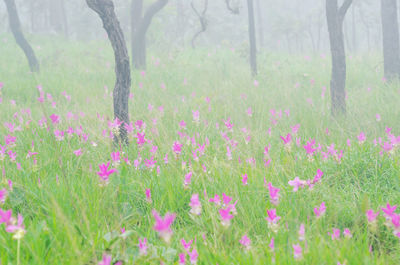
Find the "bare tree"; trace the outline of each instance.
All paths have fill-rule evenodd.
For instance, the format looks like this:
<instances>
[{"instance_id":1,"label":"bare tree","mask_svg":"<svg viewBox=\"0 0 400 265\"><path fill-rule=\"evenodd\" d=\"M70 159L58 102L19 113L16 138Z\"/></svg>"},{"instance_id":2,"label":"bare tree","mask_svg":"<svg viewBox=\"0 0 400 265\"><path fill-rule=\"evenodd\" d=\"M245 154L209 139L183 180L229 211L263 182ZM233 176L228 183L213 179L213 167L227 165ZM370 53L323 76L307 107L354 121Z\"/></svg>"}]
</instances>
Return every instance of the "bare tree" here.
<instances>
[{"instance_id":1,"label":"bare tree","mask_svg":"<svg viewBox=\"0 0 400 265\"><path fill-rule=\"evenodd\" d=\"M256 37L255 28L254 13L254 9L253 0L247 0L248 14L248 29L249 33L250 51L250 61L251 71L253 76L257 75L257 62Z\"/></svg>"},{"instance_id":2,"label":"bare tree","mask_svg":"<svg viewBox=\"0 0 400 265\"><path fill-rule=\"evenodd\" d=\"M18 14L16 6L14 0L4 0L7 8L9 18L9 22L11 30L17 43L21 48L24 52L27 58L31 72L39 72L40 69L38 61L34 52L32 48L26 39L21 29L21 25Z\"/></svg>"},{"instance_id":3,"label":"bare tree","mask_svg":"<svg viewBox=\"0 0 400 265\"><path fill-rule=\"evenodd\" d=\"M116 81L113 93L113 97L114 117L119 119L122 123L119 127L118 133L115 139L118 144L127 144L128 142L127 133L125 125L129 123L129 108L128 103L131 80L129 58L123 32L115 13L114 8L114 4L112 0L85 0L89 7L97 13L103 22L103 26L107 33L113 49L115 58L115 65Z\"/></svg>"},{"instance_id":4,"label":"bare tree","mask_svg":"<svg viewBox=\"0 0 400 265\"><path fill-rule=\"evenodd\" d=\"M201 28L195 34L192 38L191 44L193 49L194 47L195 49L195 42L198 36L202 33L206 31L208 26L208 22L206 17L206 13L208 8L208 0L204 0L204 7L202 11L200 12L197 10L195 6L193 0L191 3L191 7L197 16L200 22Z\"/></svg>"},{"instance_id":5,"label":"bare tree","mask_svg":"<svg viewBox=\"0 0 400 265\"><path fill-rule=\"evenodd\" d=\"M343 21L348 10L352 3L352 0L345 0L339 9L338 4L338 0L326 0L326 12L329 36L332 61L332 70L330 86L331 96L331 107L332 115L345 114L346 112L345 92L346 80L346 59L343 34Z\"/></svg>"},{"instance_id":6,"label":"bare tree","mask_svg":"<svg viewBox=\"0 0 400 265\"><path fill-rule=\"evenodd\" d=\"M132 64L135 69L146 69L146 34L154 16L157 13L168 3L168 0L158 0L148 7L146 11L143 16L143 0L132 0L131 5L131 36Z\"/></svg>"},{"instance_id":7,"label":"bare tree","mask_svg":"<svg viewBox=\"0 0 400 265\"><path fill-rule=\"evenodd\" d=\"M391 79L395 77L400 77L400 54L399 31L397 11L397 4L396 0L381 0L381 8L382 26L383 44L384 66L384 74L386 78Z\"/></svg>"}]
</instances>

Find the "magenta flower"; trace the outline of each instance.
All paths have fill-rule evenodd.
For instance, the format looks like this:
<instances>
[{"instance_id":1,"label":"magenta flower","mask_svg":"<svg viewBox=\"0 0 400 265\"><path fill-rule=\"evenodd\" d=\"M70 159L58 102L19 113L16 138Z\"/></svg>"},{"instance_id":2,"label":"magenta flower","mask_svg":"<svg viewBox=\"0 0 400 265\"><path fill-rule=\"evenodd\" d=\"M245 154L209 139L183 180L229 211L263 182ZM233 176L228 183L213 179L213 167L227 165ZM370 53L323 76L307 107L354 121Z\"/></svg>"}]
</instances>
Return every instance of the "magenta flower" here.
<instances>
[{"instance_id":1,"label":"magenta flower","mask_svg":"<svg viewBox=\"0 0 400 265\"><path fill-rule=\"evenodd\" d=\"M146 201L149 203L152 203L151 194L151 190L150 189L146 189L145 193L146 197Z\"/></svg>"},{"instance_id":2,"label":"magenta flower","mask_svg":"<svg viewBox=\"0 0 400 265\"><path fill-rule=\"evenodd\" d=\"M280 137L282 140L285 146L286 145L290 145L292 140L292 137L290 133L285 137L281 136Z\"/></svg>"},{"instance_id":3,"label":"magenta flower","mask_svg":"<svg viewBox=\"0 0 400 265\"><path fill-rule=\"evenodd\" d=\"M13 217L12 216L12 211L11 209L6 211L3 211L1 208L0 211L0 224L4 223L6 226L11 225L14 221Z\"/></svg>"},{"instance_id":4,"label":"magenta flower","mask_svg":"<svg viewBox=\"0 0 400 265\"><path fill-rule=\"evenodd\" d=\"M190 172L186 174L184 178L184 185L186 188L189 184L190 186L191 180L191 178L193 174L194 173Z\"/></svg>"},{"instance_id":5,"label":"magenta flower","mask_svg":"<svg viewBox=\"0 0 400 265\"><path fill-rule=\"evenodd\" d=\"M173 151L176 155L180 155L182 151L182 149L183 143L182 145L179 141L175 141L173 144L172 151L173 149Z\"/></svg>"},{"instance_id":6,"label":"magenta flower","mask_svg":"<svg viewBox=\"0 0 400 265\"><path fill-rule=\"evenodd\" d=\"M314 177L314 178L312 182L312 184L315 184L320 181L322 177L324 174L320 169L317 169L317 173Z\"/></svg>"},{"instance_id":7,"label":"magenta flower","mask_svg":"<svg viewBox=\"0 0 400 265\"><path fill-rule=\"evenodd\" d=\"M347 238L351 238L352 236L352 235L349 229L347 228L345 228L343 232L344 237Z\"/></svg>"},{"instance_id":8,"label":"magenta flower","mask_svg":"<svg viewBox=\"0 0 400 265\"><path fill-rule=\"evenodd\" d=\"M277 216L276 211L276 209L274 209L268 210L267 208L267 215L268 215L265 219L270 223L275 224L282 218L279 216Z\"/></svg>"},{"instance_id":9,"label":"magenta flower","mask_svg":"<svg viewBox=\"0 0 400 265\"><path fill-rule=\"evenodd\" d=\"M75 156L81 156L82 154L82 149L78 149L74 151L73 152Z\"/></svg>"},{"instance_id":10,"label":"magenta flower","mask_svg":"<svg viewBox=\"0 0 400 265\"><path fill-rule=\"evenodd\" d=\"M165 241L169 243L173 233L170 227L174 221L176 217L176 214L167 213L164 217L163 219L156 210L153 210L152 213L154 217L156 222L153 228L154 230L158 232L159 236Z\"/></svg>"},{"instance_id":11,"label":"magenta flower","mask_svg":"<svg viewBox=\"0 0 400 265\"><path fill-rule=\"evenodd\" d=\"M100 169L97 173L99 177L101 182L106 185L107 183L108 185L109 177L109 176L117 171L117 170L113 168L114 169L109 169L110 163L109 161L107 164L103 164L105 163L99 165L99 169Z\"/></svg>"},{"instance_id":12,"label":"magenta flower","mask_svg":"<svg viewBox=\"0 0 400 265\"><path fill-rule=\"evenodd\" d=\"M189 257L189 259L191 264L196 264L198 259L199 254L198 253L196 249L194 247L191 252L190 250L188 253Z\"/></svg>"},{"instance_id":13,"label":"magenta flower","mask_svg":"<svg viewBox=\"0 0 400 265\"><path fill-rule=\"evenodd\" d=\"M1 189L0 192L0 203L3 203L4 204L7 197L8 193L7 189L3 188L5 189Z\"/></svg>"},{"instance_id":14,"label":"magenta flower","mask_svg":"<svg viewBox=\"0 0 400 265\"><path fill-rule=\"evenodd\" d=\"M361 132L357 137L357 138L359 142L359 144L361 144L365 142L366 141L366 137L364 132Z\"/></svg>"},{"instance_id":15,"label":"magenta flower","mask_svg":"<svg viewBox=\"0 0 400 265\"><path fill-rule=\"evenodd\" d=\"M209 202L212 202L216 204L216 205L220 205L221 201L220 198L221 197L217 194L216 193L214 197L209 199Z\"/></svg>"},{"instance_id":16,"label":"magenta flower","mask_svg":"<svg viewBox=\"0 0 400 265\"><path fill-rule=\"evenodd\" d=\"M186 262L186 257L185 253L180 253L179 256L179 263L180 265L184 265Z\"/></svg>"},{"instance_id":17,"label":"magenta flower","mask_svg":"<svg viewBox=\"0 0 400 265\"><path fill-rule=\"evenodd\" d=\"M139 237L139 245L138 243L139 250L139 254L142 255L147 255L147 251L148 247L147 244L147 240L146 238L140 239Z\"/></svg>"},{"instance_id":18,"label":"magenta flower","mask_svg":"<svg viewBox=\"0 0 400 265\"><path fill-rule=\"evenodd\" d=\"M273 237L272 237L268 246L273 253L275 249L275 241Z\"/></svg>"},{"instance_id":19,"label":"magenta flower","mask_svg":"<svg viewBox=\"0 0 400 265\"><path fill-rule=\"evenodd\" d=\"M112 256L111 255L103 254L103 258L102 259L98 264L99 265L111 265L112 263L111 264L112 260Z\"/></svg>"},{"instance_id":20,"label":"magenta flower","mask_svg":"<svg viewBox=\"0 0 400 265\"><path fill-rule=\"evenodd\" d=\"M111 154L111 158L113 162L113 165L116 166L120 163L121 158L120 156L120 152L118 151L116 152L112 152Z\"/></svg>"},{"instance_id":21,"label":"magenta flower","mask_svg":"<svg viewBox=\"0 0 400 265\"><path fill-rule=\"evenodd\" d=\"M199 199L199 195L197 194L193 194L190 201L189 205L191 208L190 213L194 215L200 215L201 213L202 207L201 203Z\"/></svg>"},{"instance_id":22,"label":"magenta flower","mask_svg":"<svg viewBox=\"0 0 400 265\"><path fill-rule=\"evenodd\" d=\"M302 247L298 244L294 244L292 245L294 253L294 257L297 261L298 260L302 259L303 255L302 257Z\"/></svg>"},{"instance_id":23,"label":"magenta flower","mask_svg":"<svg viewBox=\"0 0 400 265\"><path fill-rule=\"evenodd\" d=\"M386 219L391 219L392 216L397 207L396 205L391 206L388 202L385 208L382 208L382 210Z\"/></svg>"},{"instance_id":24,"label":"magenta flower","mask_svg":"<svg viewBox=\"0 0 400 265\"><path fill-rule=\"evenodd\" d=\"M304 241L305 239L305 225L302 223L300 226L298 233L299 237L300 242L301 241Z\"/></svg>"},{"instance_id":25,"label":"magenta flower","mask_svg":"<svg viewBox=\"0 0 400 265\"><path fill-rule=\"evenodd\" d=\"M222 219L221 224L226 227L228 227L230 224L231 220L235 216L231 215L231 209L229 207L225 209L220 209L219 212L221 219Z\"/></svg>"},{"instance_id":26,"label":"magenta flower","mask_svg":"<svg viewBox=\"0 0 400 265\"><path fill-rule=\"evenodd\" d=\"M248 179L248 178L247 174L243 174L245 175L242 175L242 181L243 185L248 185L248 181L247 183Z\"/></svg>"},{"instance_id":27,"label":"magenta flower","mask_svg":"<svg viewBox=\"0 0 400 265\"><path fill-rule=\"evenodd\" d=\"M366 212L367 219L369 223L373 223L377 221L376 220L379 214L379 211L376 212L376 213L371 209Z\"/></svg>"},{"instance_id":28,"label":"magenta flower","mask_svg":"<svg viewBox=\"0 0 400 265\"><path fill-rule=\"evenodd\" d=\"M330 235L332 240L335 240L340 238L341 231L339 230L341 229L333 228L332 233L328 232L328 235Z\"/></svg>"},{"instance_id":29,"label":"magenta flower","mask_svg":"<svg viewBox=\"0 0 400 265\"><path fill-rule=\"evenodd\" d=\"M193 242L193 240L191 240L188 242L184 241L186 240L182 238L181 240L181 244L185 250L185 251L189 251Z\"/></svg>"},{"instance_id":30,"label":"magenta flower","mask_svg":"<svg viewBox=\"0 0 400 265\"><path fill-rule=\"evenodd\" d=\"M268 185L269 194L271 203L274 205L278 205L280 196L279 193L280 189L273 186L271 182L269 182Z\"/></svg>"},{"instance_id":31,"label":"magenta flower","mask_svg":"<svg viewBox=\"0 0 400 265\"><path fill-rule=\"evenodd\" d=\"M48 118L50 118L53 124L58 124L60 123L60 119L58 115L54 114L53 114Z\"/></svg>"},{"instance_id":32,"label":"magenta flower","mask_svg":"<svg viewBox=\"0 0 400 265\"><path fill-rule=\"evenodd\" d=\"M319 207L315 207L314 210L314 212L317 218L318 218L322 217L325 213L326 209L325 203L323 201Z\"/></svg>"},{"instance_id":33,"label":"magenta flower","mask_svg":"<svg viewBox=\"0 0 400 265\"><path fill-rule=\"evenodd\" d=\"M239 242L242 246L243 245L246 251L250 250L251 246L251 241L248 237L247 235L243 235L243 236Z\"/></svg>"},{"instance_id":34,"label":"magenta flower","mask_svg":"<svg viewBox=\"0 0 400 265\"><path fill-rule=\"evenodd\" d=\"M13 236L14 239L20 239L24 236L26 232L25 227L23 223L23 218L21 214L18 214L17 223L16 225L14 222L12 222L6 226L6 232L15 234Z\"/></svg>"},{"instance_id":35,"label":"magenta flower","mask_svg":"<svg viewBox=\"0 0 400 265\"><path fill-rule=\"evenodd\" d=\"M293 190L294 192L298 191L299 187L304 187L306 185L306 181L299 179L299 177L296 177L295 179L288 181L288 184L291 186L293 186Z\"/></svg>"}]
</instances>

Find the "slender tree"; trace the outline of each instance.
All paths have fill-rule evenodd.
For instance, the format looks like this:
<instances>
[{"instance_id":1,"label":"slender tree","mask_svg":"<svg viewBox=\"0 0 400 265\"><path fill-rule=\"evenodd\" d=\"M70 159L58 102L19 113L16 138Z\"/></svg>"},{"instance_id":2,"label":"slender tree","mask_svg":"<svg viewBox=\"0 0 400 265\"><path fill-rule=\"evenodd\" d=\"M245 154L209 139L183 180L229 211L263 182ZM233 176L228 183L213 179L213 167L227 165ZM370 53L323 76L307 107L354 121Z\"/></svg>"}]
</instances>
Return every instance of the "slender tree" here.
<instances>
[{"instance_id":1,"label":"slender tree","mask_svg":"<svg viewBox=\"0 0 400 265\"><path fill-rule=\"evenodd\" d=\"M253 0L247 0L248 14L248 30L249 34L250 52L250 61L251 71L253 76L257 75L257 60L256 39L255 26L254 13L254 9Z\"/></svg>"},{"instance_id":2,"label":"slender tree","mask_svg":"<svg viewBox=\"0 0 400 265\"><path fill-rule=\"evenodd\" d=\"M384 72L385 78L390 79L396 77L400 77L400 54L399 31L397 11L397 0L381 0L381 6L382 28L383 44L384 66Z\"/></svg>"},{"instance_id":3,"label":"slender tree","mask_svg":"<svg viewBox=\"0 0 400 265\"><path fill-rule=\"evenodd\" d=\"M119 144L127 144L128 142L127 133L125 125L129 123L129 108L128 104L129 94L131 84L130 65L128 53L123 32L115 13L113 0L85 0L89 7L97 13L103 22L103 26L107 33L113 49L115 58L115 65L116 81L113 93L113 97L114 117L122 122L117 133L116 142Z\"/></svg>"},{"instance_id":4,"label":"slender tree","mask_svg":"<svg viewBox=\"0 0 400 265\"><path fill-rule=\"evenodd\" d=\"M343 31L343 21L348 10L352 3L352 0L345 0L342 5L338 8L338 0L326 0L326 12L329 36L332 61L332 70L330 86L331 98L331 110L333 116L346 113L345 91L346 81L346 59L344 42Z\"/></svg>"},{"instance_id":5,"label":"slender tree","mask_svg":"<svg viewBox=\"0 0 400 265\"><path fill-rule=\"evenodd\" d=\"M132 0L131 5L131 36L132 64L135 69L146 69L146 34L154 16L157 13L163 8L165 7L169 0L157 0L147 8L143 16L143 0Z\"/></svg>"},{"instance_id":6,"label":"slender tree","mask_svg":"<svg viewBox=\"0 0 400 265\"><path fill-rule=\"evenodd\" d=\"M9 22L11 30L17 43L26 55L29 65L31 71L34 72L39 72L40 69L38 61L34 52L32 48L26 39L22 31L21 26L20 20L18 14L15 2L14 0L4 0L7 8L9 18Z\"/></svg>"},{"instance_id":7,"label":"slender tree","mask_svg":"<svg viewBox=\"0 0 400 265\"><path fill-rule=\"evenodd\" d=\"M191 42L192 47L194 50L195 46L195 42L199 35L207 30L208 24L207 17L206 19L206 14L208 7L208 0L204 0L204 6L202 11L200 13L195 6L193 0L191 3L191 7L192 9L195 13L199 20L201 27L193 36Z\"/></svg>"}]
</instances>

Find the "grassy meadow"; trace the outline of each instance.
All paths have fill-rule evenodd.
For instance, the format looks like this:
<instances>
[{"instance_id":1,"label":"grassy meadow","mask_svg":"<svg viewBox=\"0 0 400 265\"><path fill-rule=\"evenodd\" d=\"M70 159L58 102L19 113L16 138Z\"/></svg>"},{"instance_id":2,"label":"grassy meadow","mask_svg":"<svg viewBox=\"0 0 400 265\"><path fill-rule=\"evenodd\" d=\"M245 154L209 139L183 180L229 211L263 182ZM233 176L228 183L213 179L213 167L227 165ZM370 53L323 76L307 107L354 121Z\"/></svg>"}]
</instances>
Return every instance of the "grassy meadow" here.
<instances>
[{"instance_id":1,"label":"grassy meadow","mask_svg":"<svg viewBox=\"0 0 400 265\"><path fill-rule=\"evenodd\" d=\"M312 264L400 264L400 236L396 222L399 213L385 214L381 208L400 203L400 85L383 80L382 58L380 54L361 54L348 57L347 100L348 116L335 119L331 118L329 89L330 69L329 54L301 56L265 53L259 55L259 75L252 79L244 52L228 48L185 50L148 54L148 70L133 72L130 102L130 146L113 148L113 128L112 92L114 85L113 53L107 42L51 42L37 37L32 43L41 63L41 73L31 74L24 56L10 35L1 35L0 40L0 169L1 182L0 191L0 264L103 264L103 257L112 256L112 264ZM173 212L171 227L157 228L153 209L163 216ZM114 171L106 182L99 177L99 165L108 164ZM12 218L5 222L6 210L12 210ZM271 194L271 185L280 189L278 195ZM193 242L185 249L182 239ZM16 226L16 231L7 231L10 225ZM319 169L323 174L319 179L315 177ZM23 217L23 222L16 221L19 214ZM280 218L273 218L273 208ZM304 146L312 148L308 155Z\"/></svg>"}]
</instances>

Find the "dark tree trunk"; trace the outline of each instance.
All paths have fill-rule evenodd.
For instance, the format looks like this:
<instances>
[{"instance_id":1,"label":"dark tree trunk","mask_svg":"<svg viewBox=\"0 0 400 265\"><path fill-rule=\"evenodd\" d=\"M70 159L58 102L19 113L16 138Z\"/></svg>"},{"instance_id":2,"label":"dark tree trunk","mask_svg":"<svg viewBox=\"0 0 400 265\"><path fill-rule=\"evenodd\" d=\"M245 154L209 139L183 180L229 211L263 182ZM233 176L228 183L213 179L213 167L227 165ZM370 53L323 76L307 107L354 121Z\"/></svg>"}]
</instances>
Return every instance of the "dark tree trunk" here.
<instances>
[{"instance_id":1,"label":"dark tree trunk","mask_svg":"<svg viewBox=\"0 0 400 265\"><path fill-rule=\"evenodd\" d=\"M143 14L143 0L132 0L131 7L132 16L131 21L131 35L132 64L135 69L146 69L146 34L154 16L157 13L168 3L168 0L158 0L148 7L144 15Z\"/></svg>"},{"instance_id":2,"label":"dark tree trunk","mask_svg":"<svg viewBox=\"0 0 400 265\"><path fill-rule=\"evenodd\" d=\"M107 33L113 49L115 58L115 65L116 81L113 93L114 116L124 123L119 127L119 136L117 133L116 142L119 144L128 144L127 132L124 125L129 123L129 108L128 103L131 81L129 58L124 36L114 10L114 5L112 0L86 0L88 6L96 12L100 17L103 23L103 26Z\"/></svg>"},{"instance_id":3,"label":"dark tree trunk","mask_svg":"<svg viewBox=\"0 0 400 265\"><path fill-rule=\"evenodd\" d=\"M208 0L204 0L204 7L201 13L197 10L195 6L193 1L191 1L191 7L193 11L194 11L200 21L201 27L193 36L191 41L191 45L194 50L195 46L195 42L199 35L207 30L208 24L206 16L206 14L208 7ZM227 2L228 4L229 7L229 2Z\"/></svg>"},{"instance_id":4,"label":"dark tree trunk","mask_svg":"<svg viewBox=\"0 0 400 265\"><path fill-rule=\"evenodd\" d=\"M332 59L332 70L330 86L331 98L331 107L332 115L336 116L337 115L346 113L345 91L346 81L346 59L343 34L343 23L345 15L353 0L346 0L340 8L338 8L338 0L326 0L326 12L331 51Z\"/></svg>"},{"instance_id":5,"label":"dark tree trunk","mask_svg":"<svg viewBox=\"0 0 400 265\"><path fill-rule=\"evenodd\" d=\"M25 38L22 32L19 18L16 6L14 0L4 0L7 7L9 18L9 22L11 30L17 43L21 48L24 52L28 60L29 66L31 71L34 72L39 72L40 69L38 61L34 52L32 48Z\"/></svg>"},{"instance_id":6,"label":"dark tree trunk","mask_svg":"<svg viewBox=\"0 0 400 265\"><path fill-rule=\"evenodd\" d=\"M256 37L255 30L254 11L253 0L247 0L248 12L248 29L249 33L250 51L250 61L251 71L253 76L257 75L257 62Z\"/></svg>"},{"instance_id":7,"label":"dark tree trunk","mask_svg":"<svg viewBox=\"0 0 400 265\"><path fill-rule=\"evenodd\" d=\"M400 77L400 54L399 31L397 11L397 4L396 0L381 0L382 29L383 43L384 67L384 74L387 79L391 79L396 77Z\"/></svg>"}]
</instances>

